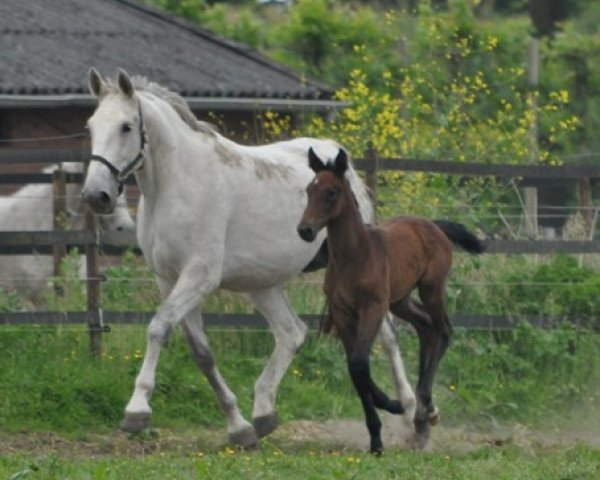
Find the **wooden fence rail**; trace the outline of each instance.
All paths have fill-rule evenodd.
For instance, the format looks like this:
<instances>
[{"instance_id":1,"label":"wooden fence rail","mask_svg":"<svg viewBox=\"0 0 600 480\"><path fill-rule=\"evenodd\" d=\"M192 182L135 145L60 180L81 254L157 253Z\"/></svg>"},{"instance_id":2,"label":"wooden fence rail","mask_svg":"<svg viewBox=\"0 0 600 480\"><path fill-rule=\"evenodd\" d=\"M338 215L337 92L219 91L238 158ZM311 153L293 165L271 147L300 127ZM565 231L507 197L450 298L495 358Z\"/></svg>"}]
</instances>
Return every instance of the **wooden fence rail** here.
<instances>
[{"instance_id":1,"label":"wooden fence rail","mask_svg":"<svg viewBox=\"0 0 600 480\"><path fill-rule=\"evenodd\" d=\"M99 276L97 269L99 253L118 255L128 248L137 248L134 234L130 232L99 232L96 221L89 214L86 219L86 231L61 231L58 220L54 231L20 232L0 232L0 255L53 254L57 264L68 250L74 248L85 250L88 272L88 312L62 314L45 312L39 313L0 314L0 324L27 323L57 323L57 317L68 323L88 322L91 348L97 354L101 348L101 332L105 330L105 322L108 318L112 323L147 321L149 314L135 313L103 312L101 306ZM593 164L550 166L495 164L460 162L426 159L394 158L379 158L375 150L370 145L362 159L355 159L355 167L366 172L366 181L375 198L377 193L377 175L379 171L391 170L402 171L420 171L465 176L483 176L501 179L514 179L520 186L576 183L589 186L591 182L600 180L600 165ZM560 253L580 254L585 253L600 253L600 241L543 241L491 240L486 242L486 252L491 254ZM53 164L67 161L84 163L90 154L85 148L73 149L0 150L0 164ZM66 213L64 203L64 188L66 183L81 183L84 177L80 174L24 173L0 174L0 184L53 183L55 195L55 219ZM507 316L472 315L459 317L457 324L469 328L507 328L514 325L517 319ZM231 324L237 326L252 325L259 320L247 318L209 315L207 320L221 326ZM531 321L543 326L554 325L554 320L539 318ZM591 195L587 195L589 205L582 205L592 211ZM310 322L315 322L315 316L307 316Z\"/></svg>"}]
</instances>

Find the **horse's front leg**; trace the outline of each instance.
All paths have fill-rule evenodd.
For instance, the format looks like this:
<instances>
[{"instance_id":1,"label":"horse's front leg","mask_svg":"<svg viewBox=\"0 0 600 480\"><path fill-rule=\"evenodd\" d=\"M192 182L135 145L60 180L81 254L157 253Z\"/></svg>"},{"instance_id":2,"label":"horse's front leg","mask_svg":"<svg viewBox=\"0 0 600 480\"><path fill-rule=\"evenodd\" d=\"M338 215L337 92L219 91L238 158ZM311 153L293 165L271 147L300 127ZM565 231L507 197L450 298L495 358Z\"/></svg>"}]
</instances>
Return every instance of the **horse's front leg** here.
<instances>
[{"instance_id":1,"label":"horse's front leg","mask_svg":"<svg viewBox=\"0 0 600 480\"><path fill-rule=\"evenodd\" d=\"M281 285L277 285L269 289L250 293L251 299L268 322L275 339L275 348L272 355L255 385L255 399L253 413L253 421L256 433L260 437L266 436L278 427L278 418L275 408L276 393L280 382L288 368L296 352L304 342L307 329L305 325L293 311Z\"/></svg>"},{"instance_id":2,"label":"horse's front leg","mask_svg":"<svg viewBox=\"0 0 600 480\"><path fill-rule=\"evenodd\" d=\"M122 430L134 433L149 427L152 410L149 401L155 386L155 373L161 349L173 328L178 325L181 320L200 304L205 295L211 292L218 286L220 275L218 270L208 268L206 265L190 265L183 270L173 288L168 294L155 315L150 322L147 331L147 346L141 369L136 379L133 394L125 410L125 415L121 425Z\"/></svg>"}]
</instances>

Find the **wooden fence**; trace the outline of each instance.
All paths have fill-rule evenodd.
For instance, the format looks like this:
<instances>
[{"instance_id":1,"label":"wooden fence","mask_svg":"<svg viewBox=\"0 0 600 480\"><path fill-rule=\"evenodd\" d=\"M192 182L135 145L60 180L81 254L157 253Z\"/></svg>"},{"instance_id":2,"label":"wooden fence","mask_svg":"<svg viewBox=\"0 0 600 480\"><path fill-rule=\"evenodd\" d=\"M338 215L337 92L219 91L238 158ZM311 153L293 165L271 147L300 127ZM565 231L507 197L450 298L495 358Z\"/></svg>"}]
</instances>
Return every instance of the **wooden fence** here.
<instances>
[{"instance_id":1,"label":"wooden fence","mask_svg":"<svg viewBox=\"0 0 600 480\"><path fill-rule=\"evenodd\" d=\"M123 322L146 321L147 314L104 312L101 307L100 288L101 275L98 269L98 259L100 252L111 255L118 255L128 248L138 248L133 232L99 232L96 219L90 212L86 214L86 229L82 231L62 231L58 219L66 213L65 196L65 184L82 182L82 175L58 171L53 173L30 173L0 174L0 184L53 183L55 231L0 232L0 255L33 254L53 254L56 266L70 248L78 248L85 251L88 272L87 285L88 310L85 314L73 313L11 313L0 314L0 324L79 322L86 321L89 327L92 351L99 352L101 347L101 333L107 330L107 318L112 322ZM356 167L366 172L366 181L375 199L377 194L377 173L383 170L416 171L465 176L483 176L504 179L514 179L521 185L535 186L560 183L587 184L600 179L600 165L541 166L473 163L422 159L394 158L379 158L374 149L369 147L362 158L355 161ZM486 242L486 253L534 253L541 254L562 253L579 254L600 253L600 241L500 240L490 240ZM44 150L0 150L0 164L24 164L57 163L65 161L85 162L89 153L81 149L48 149ZM455 324L469 328L481 327L506 328L514 324L515 319L508 317L495 317L474 315L456 319ZM248 316L217 317L221 325L234 323L239 326L257 325L257 316L251 322ZM585 200L580 206L585 215L593 214L596 221L600 207L593 208L591 195L587 195ZM553 321L543 318L531 320L541 325L551 325Z\"/></svg>"}]
</instances>

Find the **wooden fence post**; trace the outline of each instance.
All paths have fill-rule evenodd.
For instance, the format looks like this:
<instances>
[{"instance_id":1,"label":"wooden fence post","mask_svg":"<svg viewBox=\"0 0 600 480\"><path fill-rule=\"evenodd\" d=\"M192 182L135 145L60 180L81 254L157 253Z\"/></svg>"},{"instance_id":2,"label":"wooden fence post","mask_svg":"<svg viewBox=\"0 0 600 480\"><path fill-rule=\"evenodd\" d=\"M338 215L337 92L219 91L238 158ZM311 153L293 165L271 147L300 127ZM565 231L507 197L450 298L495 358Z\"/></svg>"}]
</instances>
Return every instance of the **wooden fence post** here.
<instances>
[{"instance_id":1,"label":"wooden fence post","mask_svg":"<svg viewBox=\"0 0 600 480\"><path fill-rule=\"evenodd\" d=\"M580 211L580 213L583 219L586 232L590 239L593 238L592 226L593 224L593 209L591 179L589 178L580 178L577 183L577 192L578 204Z\"/></svg>"},{"instance_id":2,"label":"wooden fence post","mask_svg":"<svg viewBox=\"0 0 600 480\"><path fill-rule=\"evenodd\" d=\"M372 141L368 141L365 156L366 163L365 167L366 175L366 184L369 190L369 194L373 203L376 217L377 185L378 157L377 152L373 145Z\"/></svg>"},{"instance_id":3,"label":"wooden fence post","mask_svg":"<svg viewBox=\"0 0 600 480\"><path fill-rule=\"evenodd\" d=\"M99 236L97 218L89 209L86 208L85 219L86 230L92 234L93 241L85 246L87 278L87 321L90 339L90 349L92 354L96 356L100 356L102 352L102 334L104 329L100 299L100 276L98 263L99 247Z\"/></svg>"},{"instance_id":4,"label":"wooden fence post","mask_svg":"<svg viewBox=\"0 0 600 480\"><path fill-rule=\"evenodd\" d=\"M66 198L66 173L63 169L58 169L53 172L52 184L53 186L53 231L65 231L67 211ZM53 246L53 263L54 289L57 295L62 296L64 292L62 285L55 280L61 275L61 264L66 255L66 247L64 243L55 243Z\"/></svg>"}]
</instances>

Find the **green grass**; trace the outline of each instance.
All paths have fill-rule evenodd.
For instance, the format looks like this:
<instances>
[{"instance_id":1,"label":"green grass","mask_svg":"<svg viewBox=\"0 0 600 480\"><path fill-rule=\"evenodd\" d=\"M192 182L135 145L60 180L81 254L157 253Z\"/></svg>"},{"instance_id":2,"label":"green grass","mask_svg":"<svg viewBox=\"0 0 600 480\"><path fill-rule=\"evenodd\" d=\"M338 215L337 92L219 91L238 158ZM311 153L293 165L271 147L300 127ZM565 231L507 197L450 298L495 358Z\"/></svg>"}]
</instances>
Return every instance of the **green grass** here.
<instances>
[{"instance_id":1,"label":"green grass","mask_svg":"<svg viewBox=\"0 0 600 480\"><path fill-rule=\"evenodd\" d=\"M0 456L0 477L10 479L78 480L147 479L201 479L208 478L212 480L251 479L325 480L336 479L399 479L516 480L553 479L596 480L600 472L600 451L583 446L570 448L525 452L515 447L485 448L466 454L417 453L388 451L379 459L363 453L343 451L337 452L301 451L286 453L274 448L252 453L228 451L184 457L171 455L152 455L136 458L68 459L54 457L38 459L27 456Z\"/></svg>"},{"instance_id":2,"label":"green grass","mask_svg":"<svg viewBox=\"0 0 600 480\"><path fill-rule=\"evenodd\" d=\"M450 349L442 362L435 384L434 399L444 414L444 421L450 425L504 422L558 424L565 416L597 408L599 403L600 369L600 335L568 327L560 330L546 331L523 324L513 331L492 333L457 331ZM89 356L87 334L83 328L63 327L7 327L0 330L0 383L4 392L0 399L0 431L18 431L24 429L70 433L88 429L104 431L116 428L131 392L145 346L145 329L141 326L116 326L104 338L104 353L100 359ZM361 418L361 409L349 380L342 350L337 341L311 333L307 342L295 358L281 385L278 396L278 409L283 421L300 419ZM176 332L161 355L155 393L152 399L154 425L163 427L223 425L223 415L207 382L190 358L188 349L180 333ZM220 370L237 396L243 412L249 417L252 408L253 386L273 347L271 333L260 331L211 331L209 335ZM413 333L401 330L400 341L409 375L414 386L417 367L417 342ZM393 393L387 359L377 345L372 358L374 376L386 391Z\"/></svg>"}]
</instances>

